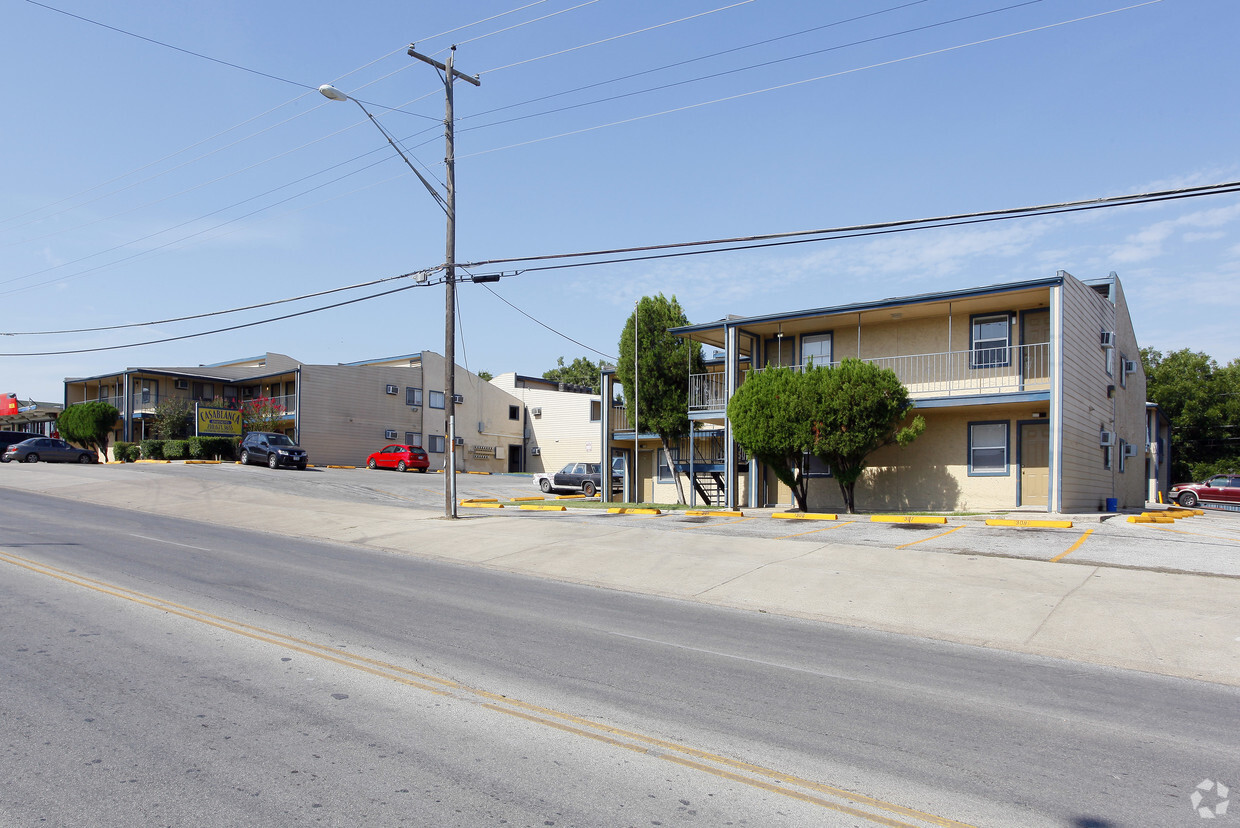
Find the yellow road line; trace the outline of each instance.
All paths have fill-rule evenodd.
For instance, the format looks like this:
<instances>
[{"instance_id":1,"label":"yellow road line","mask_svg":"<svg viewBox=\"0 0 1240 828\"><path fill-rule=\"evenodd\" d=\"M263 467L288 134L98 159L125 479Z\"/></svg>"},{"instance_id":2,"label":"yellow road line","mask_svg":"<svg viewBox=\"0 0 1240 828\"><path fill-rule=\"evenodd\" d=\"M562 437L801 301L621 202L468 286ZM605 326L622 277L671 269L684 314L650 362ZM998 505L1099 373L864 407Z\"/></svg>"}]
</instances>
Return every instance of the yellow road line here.
<instances>
[{"instance_id":1,"label":"yellow road line","mask_svg":"<svg viewBox=\"0 0 1240 828\"><path fill-rule=\"evenodd\" d=\"M1084 532L1068 549L1056 556L1050 559L1050 562L1057 562L1079 549L1093 532L1093 528Z\"/></svg>"},{"instance_id":2,"label":"yellow road line","mask_svg":"<svg viewBox=\"0 0 1240 828\"><path fill-rule=\"evenodd\" d=\"M897 549L901 549L909 547L916 544L943 537L964 528L964 525L953 527L953 528L941 533L894 547Z\"/></svg>"},{"instance_id":3,"label":"yellow road line","mask_svg":"<svg viewBox=\"0 0 1240 828\"><path fill-rule=\"evenodd\" d=\"M804 532L780 536L773 539L784 539L798 537L810 534L838 529L858 522L854 520L826 527L822 527Z\"/></svg>"},{"instance_id":4,"label":"yellow road line","mask_svg":"<svg viewBox=\"0 0 1240 828\"><path fill-rule=\"evenodd\" d=\"M1 551L0 561L74 585L199 623L442 696L446 696L584 738L667 761L793 799L854 816L876 824L900 828L918 828L915 824L860 808L866 807L946 828L974 828L967 824L868 796L633 731L628 731L439 677L214 614ZM786 787L792 785L854 803L854 807ZM664 752L651 752L652 745Z\"/></svg>"}]
</instances>

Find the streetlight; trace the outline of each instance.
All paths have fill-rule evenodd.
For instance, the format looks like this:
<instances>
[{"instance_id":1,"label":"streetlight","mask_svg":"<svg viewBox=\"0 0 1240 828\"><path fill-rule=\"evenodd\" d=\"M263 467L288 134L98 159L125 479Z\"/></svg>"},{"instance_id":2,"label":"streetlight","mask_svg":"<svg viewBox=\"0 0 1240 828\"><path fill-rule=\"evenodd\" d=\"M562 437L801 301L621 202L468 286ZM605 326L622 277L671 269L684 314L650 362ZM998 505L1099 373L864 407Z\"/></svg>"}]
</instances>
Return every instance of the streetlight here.
<instances>
[{"instance_id":1,"label":"streetlight","mask_svg":"<svg viewBox=\"0 0 1240 828\"><path fill-rule=\"evenodd\" d=\"M359 101L327 83L319 87L319 92L332 101L353 100L379 130L414 173L444 212L447 218L445 277L445 411L447 422L445 485L445 517L457 518L455 452L455 242L455 200L453 82L457 76L479 87L479 80L454 70L451 51L445 65L416 52L412 43L408 48L408 54L433 66L440 71L445 87L446 197L441 195L419 171L389 133Z\"/></svg>"}]
</instances>

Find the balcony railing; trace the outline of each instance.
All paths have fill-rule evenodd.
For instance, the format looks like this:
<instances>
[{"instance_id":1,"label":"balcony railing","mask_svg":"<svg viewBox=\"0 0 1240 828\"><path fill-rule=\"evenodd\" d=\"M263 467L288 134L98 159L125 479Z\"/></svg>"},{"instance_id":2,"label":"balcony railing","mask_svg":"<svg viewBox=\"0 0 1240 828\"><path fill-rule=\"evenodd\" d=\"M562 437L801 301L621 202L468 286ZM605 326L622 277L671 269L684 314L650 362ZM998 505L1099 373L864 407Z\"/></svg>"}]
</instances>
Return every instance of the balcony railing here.
<instances>
[{"instance_id":1,"label":"balcony railing","mask_svg":"<svg viewBox=\"0 0 1240 828\"><path fill-rule=\"evenodd\" d=\"M155 393L134 393L132 402L134 414L144 414L153 413L159 404L173 398L172 395L162 395ZM291 419L296 415L296 394L271 397L272 402L283 410L283 415ZM112 405L123 414L125 410L125 401L123 397L106 397L101 400L92 399L69 403L73 405L88 402L103 401ZM243 403L250 401L237 399L226 402L224 407L231 408L240 408ZM210 401L200 399L199 404L208 405ZM191 406L195 400L189 400Z\"/></svg>"},{"instance_id":2,"label":"balcony railing","mask_svg":"<svg viewBox=\"0 0 1240 828\"><path fill-rule=\"evenodd\" d=\"M863 359L863 361L892 370L909 391L910 397L919 399L1050 390L1050 347L1047 343L972 350ZM724 411L727 402L723 374L717 372L690 375L689 410L693 412ZM791 366L801 371L805 366Z\"/></svg>"}]
</instances>

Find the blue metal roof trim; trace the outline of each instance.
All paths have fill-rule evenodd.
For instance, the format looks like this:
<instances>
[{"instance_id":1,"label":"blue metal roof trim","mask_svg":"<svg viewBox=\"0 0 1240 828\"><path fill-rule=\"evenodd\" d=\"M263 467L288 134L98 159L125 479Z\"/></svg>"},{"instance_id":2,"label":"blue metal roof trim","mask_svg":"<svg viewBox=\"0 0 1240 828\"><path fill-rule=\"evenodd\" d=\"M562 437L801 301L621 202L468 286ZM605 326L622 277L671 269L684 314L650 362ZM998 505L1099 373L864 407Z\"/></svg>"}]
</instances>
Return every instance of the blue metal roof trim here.
<instances>
[{"instance_id":1,"label":"blue metal roof trim","mask_svg":"<svg viewBox=\"0 0 1240 828\"><path fill-rule=\"evenodd\" d=\"M1041 391L1001 394L934 398L923 400L915 400L912 412L921 409L946 408L973 405L991 405L1012 403L1045 402L1050 401L1050 391Z\"/></svg>"},{"instance_id":2,"label":"blue metal roof trim","mask_svg":"<svg viewBox=\"0 0 1240 828\"><path fill-rule=\"evenodd\" d=\"M743 327L748 324L785 321L800 318L807 318L882 309L908 305L975 297L1041 287L1052 287L1064 284L1064 274L1060 273L1054 277L950 291L892 298L868 302L749 317L732 317L712 322L679 327L668 329L673 334L689 333L716 329L731 326Z\"/></svg>"}]
</instances>

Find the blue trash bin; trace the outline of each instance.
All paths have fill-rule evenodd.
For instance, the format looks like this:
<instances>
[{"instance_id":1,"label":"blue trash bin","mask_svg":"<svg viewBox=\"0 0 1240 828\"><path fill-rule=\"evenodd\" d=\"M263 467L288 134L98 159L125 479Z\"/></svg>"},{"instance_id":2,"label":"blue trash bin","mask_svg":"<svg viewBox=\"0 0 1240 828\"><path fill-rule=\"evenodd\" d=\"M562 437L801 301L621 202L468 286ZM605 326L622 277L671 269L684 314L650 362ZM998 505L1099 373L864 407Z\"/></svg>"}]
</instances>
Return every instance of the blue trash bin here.
<instances>
[{"instance_id":1,"label":"blue trash bin","mask_svg":"<svg viewBox=\"0 0 1240 828\"><path fill-rule=\"evenodd\" d=\"M1109 513L1113 513L1117 512L1118 508L1118 502L1117 498L1106 498L1106 511Z\"/></svg>"}]
</instances>

